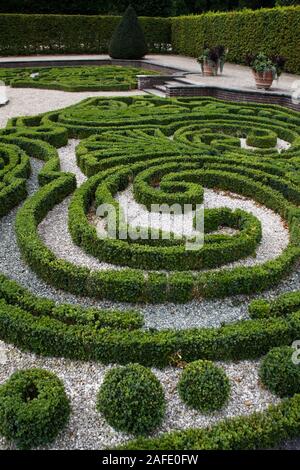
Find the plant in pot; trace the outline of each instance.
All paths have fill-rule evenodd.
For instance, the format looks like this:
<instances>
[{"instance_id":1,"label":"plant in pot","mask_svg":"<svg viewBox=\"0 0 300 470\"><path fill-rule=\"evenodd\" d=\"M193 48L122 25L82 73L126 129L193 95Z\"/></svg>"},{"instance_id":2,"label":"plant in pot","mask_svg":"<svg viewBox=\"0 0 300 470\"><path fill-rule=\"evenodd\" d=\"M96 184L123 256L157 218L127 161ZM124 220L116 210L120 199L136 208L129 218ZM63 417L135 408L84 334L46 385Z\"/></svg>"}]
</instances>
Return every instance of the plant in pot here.
<instances>
[{"instance_id":1,"label":"plant in pot","mask_svg":"<svg viewBox=\"0 0 300 470\"><path fill-rule=\"evenodd\" d=\"M209 48L208 46L204 46L202 55L198 57L197 62L200 64L202 73L205 76L217 76L218 72L222 73L226 57L227 52L224 46L219 45Z\"/></svg>"},{"instance_id":2,"label":"plant in pot","mask_svg":"<svg viewBox=\"0 0 300 470\"><path fill-rule=\"evenodd\" d=\"M252 69L256 84L257 89L263 89L267 90L271 87L274 80L279 78L283 70L286 60L284 57L279 56L275 56L269 57L264 53L260 53L254 56L250 55L247 55L246 62Z\"/></svg>"}]
</instances>

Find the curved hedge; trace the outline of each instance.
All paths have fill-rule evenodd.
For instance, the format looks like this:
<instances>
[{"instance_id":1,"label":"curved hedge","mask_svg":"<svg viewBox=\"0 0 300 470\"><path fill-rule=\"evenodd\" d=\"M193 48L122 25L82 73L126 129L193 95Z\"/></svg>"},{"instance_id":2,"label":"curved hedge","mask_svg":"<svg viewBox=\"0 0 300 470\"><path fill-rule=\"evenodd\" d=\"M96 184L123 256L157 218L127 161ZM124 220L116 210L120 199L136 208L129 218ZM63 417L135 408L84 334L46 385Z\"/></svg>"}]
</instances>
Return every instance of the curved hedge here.
<instances>
[{"instance_id":1,"label":"curved hedge","mask_svg":"<svg viewBox=\"0 0 300 470\"><path fill-rule=\"evenodd\" d=\"M264 412L260 412L254 413L248 416L227 419L219 423L207 428L197 428L180 431L174 431L169 433L165 433L160 436L152 438L139 438L119 447L118 450L198 450L254 450L274 447L285 440L294 438L299 436L300 424L300 394L285 400L277 406L272 406Z\"/></svg>"},{"instance_id":2,"label":"curved hedge","mask_svg":"<svg viewBox=\"0 0 300 470\"><path fill-rule=\"evenodd\" d=\"M53 441L61 430L64 428L69 418L70 410L70 404L65 392L64 386L60 379L53 373L42 369L29 369L15 372L4 384L0 386L0 433L10 440L14 441L17 447L21 449L27 449L47 444Z\"/></svg>"},{"instance_id":3,"label":"curved hedge","mask_svg":"<svg viewBox=\"0 0 300 470\"><path fill-rule=\"evenodd\" d=\"M87 212L95 197L98 204L104 196L106 202L111 202L113 193L127 185L130 178L141 175L146 165L150 168L150 175L155 165L166 166L166 174L160 180L171 187L180 174L180 180L193 187L200 184L206 186L239 193L252 198L280 214L290 226L290 244L277 259L252 267L238 267L221 271L192 273L175 271L168 276L163 273L150 273L147 277L140 269L92 272L85 268L79 268L63 260L58 260L42 242L37 232L37 227L48 211L73 191L75 187L75 179L69 175L62 175L29 199L18 214L16 227L19 245L26 260L40 276L53 285L77 294L123 301L146 301L159 302L167 300L182 302L195 297L216 297L261 291L275 284L288 272L299 256L299 214L296 207L300 201L299 185L294 180L299 144L298 126L299 122L298 114L277 106L249 105L242 107L211 99L184 99L167 102L157 98L137 98L110 99L97 98L85 100L81 104L39 117L41 136L48 141L47 128L53 129L48 135L55 134L57 129L67 130L72 136L84 133L99 134L82 141L77 152L78 165L88 174L100 171L98 160L102 168L111 168L89 179L83 186L76 191L70 209L70 230L75 242L94 255L104 257L110 261L118 259L129 265L132 252L137 266L155 268L148 253L166 250L172 257L167 265L167 258L161 258L162 266L171 268L176 265L183 270L194 268L196 264L179 264L174 254L183 247L147 247L133 243L124 246L121 240L105 240L105 244L97 237L96 230L87 221ZM202 136L207 134L207 129L221 129L224 136L247 135L252 123L258 130L266 127L291 143L291 148L280 154L274 149L265 156L258 156L254 153L226 145L223 149L214 150ZM10 122L8 131L34 136L36 132L37 118L19 118ZM246 236L244 248L227 247L228 253L223 249L225 262L245 255L245 249L255 249ZM219 261L219 255L212 256L214 245L207 244L204 248L206 266L215 266ZM159 132L152 130L153 121L161 123ZM187 115L192 122L198 120L198 124L186 124ZM186 136L193 130L193 141ZM120 127L115 131L116 119ZM167 137L175 133L172 141ZM273 120L268 114L273 110ZM131 128L133 119L136 128Z\"/></svg>"},{"instance_id":4,"label":"curved hedge","mask_svg":"<svg viewBox=\"0 0 300 470\"><path fill-rule=\"evenodd\" d=\"M201 295L212 297L261 291L279 281L284 274L289 272L299 255L298 243L299 192L297 179L299 146L297 130L299 126L298 114L283 108L265 105L235 105L211 99L184 99L167 101L156 98L136 98L109 99L91 98L76 106L38 116L12 119L6 129L0 133L1 141L11 142L29 155L40 158L46 162L39 178L42 187L24 205L18 214L17 227L19 242L25 257L43 279L59 287L77 294L125 301L182 302ZM105 177L114 173L119 166L144 165L145 161L164 159L171 162L175 157L197 166L195 174L189 172L189 178L198 178L204 168L208 171L203 183L217 185L223 181L225 189L231 189L264 203L284 217L290 225L290 246L278 259L257 267L201 273L195 276L188 272L170 274L149 272L146 277L141 270L93 272L58 259L42 242L37 233L37 225L54 205L61 201L75 189L74 175L59 172L58 151L48 143L63 145L67 138L78 134L93 135L80 143L76 156L83 169L93 173L95 163L105 169ZM300 326L299 314L296 308L284 317L247 320L216 328L169 331L143 330L141 317L134 312L122 317L121 313L84 309L68 305L58 307L46 299L37 298L2 275L0 285L0 326L1 338L22 348L44 355L65 356L70 358L99 360L104 363L120 363L137 362L145 365L162 367L174 362L179 352L185 362L199 359L218 360L229 360L258 358L272 347L289 344L299 336ZM274 150L265 155L240 149L227 138L235 135L244 136L252 121L257 126L270 128L291 143L291 148L280 154ZM210 140L198 141L197 134L208 136L207 127L217 126L224 129L219 142L226 140L227 144L222 151L209 147ZM98 184L99 175L95 174L88 182L90 189L80 203L79 221L83 221ZM228 119L219 120L220 113ZM152 126L160 123L159 131Z\"/></svg>"}]
</instances>

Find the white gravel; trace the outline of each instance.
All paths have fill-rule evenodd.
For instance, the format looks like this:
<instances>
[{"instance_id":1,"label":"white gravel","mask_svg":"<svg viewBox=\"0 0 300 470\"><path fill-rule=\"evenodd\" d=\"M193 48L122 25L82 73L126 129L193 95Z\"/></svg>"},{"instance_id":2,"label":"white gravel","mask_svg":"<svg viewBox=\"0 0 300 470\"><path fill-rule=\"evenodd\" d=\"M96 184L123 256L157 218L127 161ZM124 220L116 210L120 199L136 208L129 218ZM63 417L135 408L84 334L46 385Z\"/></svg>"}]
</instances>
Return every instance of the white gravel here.
<instances>
[{"instance_id":1,"label":"white gravel","mask_svg":"<svg viewBox=\"0 0 300 470\"><path fill-rule=\"evenodd\" d=\"M22 352L15 348L0 341L0 347L2 362L0 369L0 384L6 381L14 371L34 367L41 367L53 371L63 380L68 395L71 401L72 411L70 421L67 427L49 448L54 449L100 449L109 448L125 442L133 437L114 430L96 410L96 396L105 374L113 366L105 366L91 362L85 362L54 358L42 358L32 354ZM218 422L226 418L243 415L248 415L256 411L263 411L271 404L279 404L279 399L260 386L258 379L258 362L243 361L235 363L216 363L223 367L229 378L232 387L230 400L223 410L209 415L202 414L189 408L180 400L176 387L181 373L181 369L167 368L162 370L152 369L163 385L166 394L167 406L166 416L161 427L154 435L173 430L187 429L193 427L204 427ZM4 438L0 438L0 449L10 449L14 446L7 442Z\"/></svg>"},{"instance_id":2,"label":"white gravel","mask_svg":"<svg viewBox=\"0 0 300 470\"><path fill-rule=\"evenodd\" d=\"M69 106L78 103L84 99L90 97L103 96L101 97L143 95L143 92L137 90L126 92L68 92L52 90L26 89L6 87L6 92L9 102L5 107L1 108L0 115L0 127L5 127L9 118L21 116L31 116L51 111Z\"/></svg>"},{"instance_id":3,"label":"white gravel","mask_svg":"<svg viewBox=\"0 0 300 470\"><path fill-rule=\"evenodd\" d=\"M205 189L204 194L205 208L229 207L234 210L239 208L251 213L259 219L262 225L262 239L257 248L255 255L226 265L227 269L238 266L253 266L276 258L287 247L289 240L289 233L280 216L269 209L237 194L208 189ZM49 212L38 228L39 233L44 242L57 256L80 266L86 266L93 270L122 269L122 267L108 263L102 262L87 254L73 243L68 231L68 211L69 197ZM164 230L169 227L164 225L166 219L151 215L143 206L134 200L132 185L124 191L117 193L116 198L127 215L127 222L134 227L141 226L147 226L150 218L153 228L160 228ZM59 150L62 171L69 171L75 173L79 186L87 179L76 165L75 148L79 141L70 140L68 146ZM193 217L177 214L171 217L171 229L176 233L190 235L195 233L192 226Z\"/></svg>"},{"instance_id":4,"label":"white gravel","mask_svg":"<svg viewBox=\"0 0 300 470\"><path fill-rule=\"evenodd\" d=\"M289 233L283 221L280 216L264 206L259 205L254 201L234 193L220 191L204 188L204 208L214 208L227 207L233 210L238 209L242 209L252 214L259 219L262 225L262 239L256 251L255 257L251 257L226 265L226 269L238 266L252 266L266 262L275 258L285 249L289 242ZM150 219L153 227L159 229L164 229L163 220L152 216L144 206L136 202L134 198L132 186L130 186L124 191L117 193L116 198L123 210L127 215L127 222L134 227L143 226L147 226ZM192 227L193 216L189 220L185 215L177 214L171 217L172 229L175 233L180 234L191 235L195 233Z\"/></svg>"},{"instance_id":5,"label":"white gravel","mask_svg":"<svg viewBox=\"0 0 300 470\"><path fill-rule=\"evenodd\" d=\"M291 146L291 144L289 142L279 138L277 138L277 143L275 149L280 153L285 150L288 150ZM249 150L254 150L258 151L262 149L256 147L250 146L246 143L247 139L245 138L241 138L240 140L241 144L241 148L243 148Z\"/></svg>"}]
</instances>

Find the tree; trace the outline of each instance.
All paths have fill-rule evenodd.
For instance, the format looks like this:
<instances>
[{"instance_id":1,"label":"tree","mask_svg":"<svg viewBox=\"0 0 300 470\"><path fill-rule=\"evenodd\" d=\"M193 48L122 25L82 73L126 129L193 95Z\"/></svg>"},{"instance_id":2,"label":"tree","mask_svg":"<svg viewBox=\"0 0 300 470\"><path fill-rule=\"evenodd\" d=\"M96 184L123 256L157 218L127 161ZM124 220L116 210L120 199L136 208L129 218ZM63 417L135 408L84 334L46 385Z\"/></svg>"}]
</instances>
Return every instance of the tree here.
<instances>
[{"instance_id":1,"label":"tree","mask_svg":"<svg viewBox=\"0 0 300 470\"><path fill-rule=\"evenodd\" d=\"M129 6L126 11L121 21L113 34L109 48L109 54L112 58L119 59L139 59L143 57L147 54L148 50L144 34L138 20L137 16L133 7Z\"/></svg>"}]
</instances>

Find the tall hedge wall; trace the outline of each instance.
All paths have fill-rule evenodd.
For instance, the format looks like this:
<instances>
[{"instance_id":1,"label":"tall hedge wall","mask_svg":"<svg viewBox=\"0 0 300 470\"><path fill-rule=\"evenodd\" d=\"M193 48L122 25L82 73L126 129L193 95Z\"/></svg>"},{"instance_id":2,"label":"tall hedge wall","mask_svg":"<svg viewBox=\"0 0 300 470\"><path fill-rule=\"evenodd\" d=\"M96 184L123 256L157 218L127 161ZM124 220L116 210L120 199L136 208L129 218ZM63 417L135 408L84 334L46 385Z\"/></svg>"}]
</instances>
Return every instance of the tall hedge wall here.
<instances>
[{"instance_id":1,"label":"tall hedge wall","mask_svg":"<svg viewBox=\"0 0 300 470\"><path fill-rule=\"evenodd\" d=\"M140 17L140 20L145 32L150 52L168 52L172 43L173 52L180 54L197 57L204 44L214 45L220 43L229 48L228 60L237 63L244 63L246 54L262 51L272 54L280 54L287 58L286 70L293 73L300 73L300 56L299 52L300 36L300 6L268 9L235 11L226 13L208 13L198 16L187 16L168 18ZM107 53L109 42L113 31L121 17L114 16L28 15L0 14L0 55L24 55L41 53L45 54L70 53Z\"/></svg>"},{"instance_id":2,"label":"tall hedge wall","mask_svg":"<svg viewBox=\"0 0 300 470\"><path fill-rule=\"evenodd\" d=\"M0 55L25 55L41 53L45 54L72 53L107 53L109 41L116 26L121 18L117 16L39 15L30 14L26 15L4 14L0 16ZM167 18L142 17L140 20L145 32L149 50L153 52L165 52L171 41L171 20Z\"/></svg>"},{"instance_id":3,"label":"tall hedge wall","mask_svg":"<svg viewBox=\"0 0 300 470\"><path fill-rule=\"evenodd\" d=\"M210 45L223 44L229 48L228 61L236 63L243 63L246 54L264 51L270 54L280 54L287 58L286 70L293 73L300 73L300 7L291 7L255 10L247 10L224 13L209 13L198 16L184 16L172 19L172 44L174 53L197 57L205 42Z\"/></svg>"}]
</instances>

